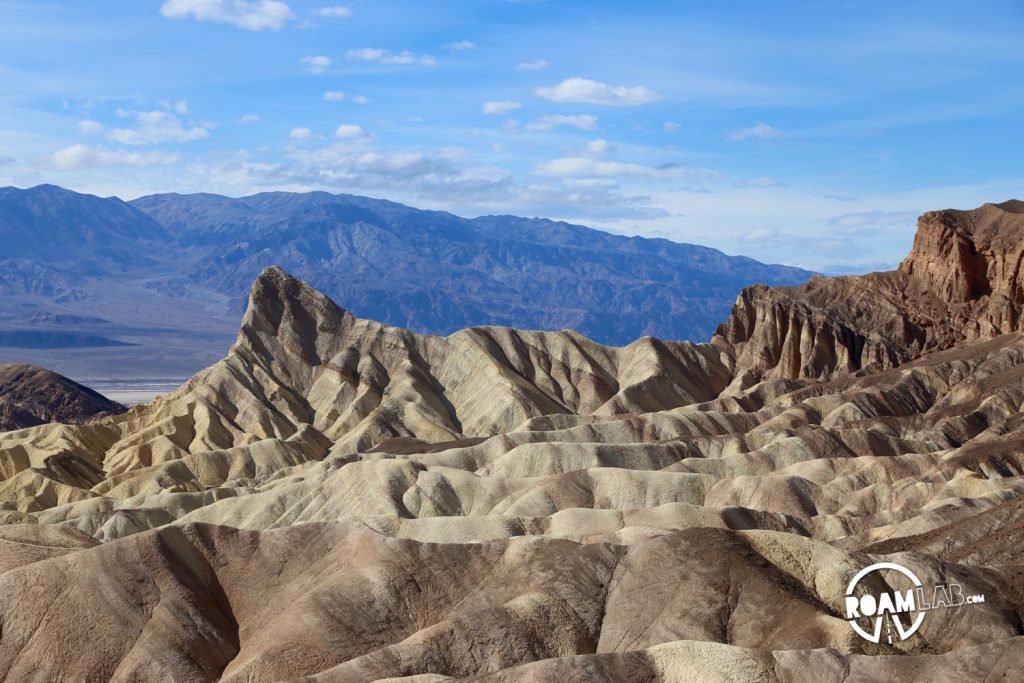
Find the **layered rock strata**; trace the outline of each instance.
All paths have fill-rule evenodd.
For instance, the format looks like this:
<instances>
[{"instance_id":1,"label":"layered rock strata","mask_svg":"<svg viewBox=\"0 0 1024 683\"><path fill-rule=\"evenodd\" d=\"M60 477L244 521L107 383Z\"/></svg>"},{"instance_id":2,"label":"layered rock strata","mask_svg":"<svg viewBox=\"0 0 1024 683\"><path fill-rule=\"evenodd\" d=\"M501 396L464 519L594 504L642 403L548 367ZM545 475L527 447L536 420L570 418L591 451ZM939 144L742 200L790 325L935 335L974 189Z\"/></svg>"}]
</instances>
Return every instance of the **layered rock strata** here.
<instances>
[{"instance_id":1,"label":"layered rock strata","mask_svg":"<svg viewBox=\"0 0 1024 683\"><path fill-rule=\"evenodd\" d=\"M624 347L602 347L577 334L474 328L445 337L423 336L354 317L311 288L275 268L257 278L238 339L228 356L161 400L84 425L41 425L0 435L0 678L89 680L364 681L524 680L671 681L1012 680L1024 665L1024 550L1024 333L1008 329L1018 300L1013 279L1019 204L925 215L912 256L895 273L814 281L799 289L748 289L713 344L669 343L646 337ZM985 602L929 612L913 638L872 643L857 636L846 621L844 597L852 576L879 561L898 562L928 585L954 583ZM985 324L956 326L944 317L959 315ZM942 269L928 253L964 267Z\"/></svg>"}]
</instances>

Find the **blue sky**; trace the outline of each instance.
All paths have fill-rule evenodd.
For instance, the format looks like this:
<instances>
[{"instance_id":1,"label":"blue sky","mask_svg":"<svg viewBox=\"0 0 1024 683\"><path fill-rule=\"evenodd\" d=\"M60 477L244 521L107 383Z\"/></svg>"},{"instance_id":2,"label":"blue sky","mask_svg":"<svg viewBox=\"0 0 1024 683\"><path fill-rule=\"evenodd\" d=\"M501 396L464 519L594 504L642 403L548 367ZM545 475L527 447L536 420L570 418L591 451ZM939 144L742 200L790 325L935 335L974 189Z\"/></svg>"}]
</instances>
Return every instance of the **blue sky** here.
<instances>
[{"instance_id":1,"label":"blue sky","mask_svg":"<svg viewBox=\"0 0 1024 683\"><path fill-rule=\"evenodd\" d=\"M1017 1L941 2L561 2L557 0L394 1L202 0L67 2L0 0L0 185L29 186L47 181L84 192L129 198L154 192L215 192L236 196L271 189L352 192L465 215L507 213L568 219L621 233L665 237L829 272L855 272L893 266L910 246L918 213L1024 196L1024 171L1020 165L1024 111L1024 5Z\"/></svg>"}]
</instances>

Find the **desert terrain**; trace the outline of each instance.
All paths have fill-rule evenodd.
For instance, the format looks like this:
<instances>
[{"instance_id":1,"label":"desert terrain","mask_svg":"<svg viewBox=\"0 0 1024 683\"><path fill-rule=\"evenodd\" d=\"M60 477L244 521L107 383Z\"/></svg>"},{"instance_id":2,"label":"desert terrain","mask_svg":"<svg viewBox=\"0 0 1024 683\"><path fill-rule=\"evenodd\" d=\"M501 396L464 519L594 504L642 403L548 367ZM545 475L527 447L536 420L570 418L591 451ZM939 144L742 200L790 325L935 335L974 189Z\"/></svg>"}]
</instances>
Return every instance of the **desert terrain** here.
<instances>
[{"instance_id":1,"label":"desert terrain","mask_svg":"<svg viewBox=\"0 0 1024 683\"><path fill-rule=\"evenodd\" d=\"M923 214L913 249L896 271L744 290L709 344L643 338L621 347L603 346L577 333L476 326L445 336L423 335L353 316L320 292L278 268L265 269L253 283L238 336L228 355L162 398L82 424L44 424L0 433L0 677L6 680L373 681L1014 681L1024 672L1024 426L1023 203ZM957 583L984 603L930 611L913 637L872 643L853 632L843 610L847 584L861 568L883 561L899 563L928 584Z\"/></svg>"}]
</instances>

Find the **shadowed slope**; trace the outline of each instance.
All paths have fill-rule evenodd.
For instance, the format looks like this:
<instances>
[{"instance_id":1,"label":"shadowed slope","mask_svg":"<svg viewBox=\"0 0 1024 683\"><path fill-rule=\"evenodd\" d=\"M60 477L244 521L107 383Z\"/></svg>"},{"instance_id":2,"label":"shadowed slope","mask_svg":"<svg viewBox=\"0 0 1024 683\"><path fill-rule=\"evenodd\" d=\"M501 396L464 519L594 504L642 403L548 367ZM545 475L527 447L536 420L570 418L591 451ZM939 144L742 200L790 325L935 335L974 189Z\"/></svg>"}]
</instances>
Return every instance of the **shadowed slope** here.
<instances>
[{"instance_id":1,"label":"shadowed slope","mask_svg":"<svg viewBox=\"0 0 1024 683\"><path fill-rule=\"evenodd\" d=\"M913 277L906 272L818 281L798 290L750 291L751 318L740 303L730 325L748 336L702 345L641 339L625 347L604 347L576 334L475 327L446 337L424 336L353 317L315 290L275 268L257 278L237 341L228 356L161 400L85 425L45 425L0 435L0 545L16 549L0 563L0 677L262 681L483 680L792 681L920 677L957 682L1012 678L1024 660L1020 558L1024 471L1024 333L962 332L972 340L948 337L937 315L966 306L973 315L991 311L999 277L980 295L977 276L949 279L914 262L911 269L935 292L934 307L864 290ZM858 637L845 621L844 593L856 572L878 561L898 562L928 585L953 582L985 602L930 612L913 638L873 644ZM967 214L973 243L1013 248L1003 234L1016 215L1004 206ZM912 302L915 327L901 327ZM924 221L956 225L954 214Z\"/></svg>"},{"instance_id":2,"label":"shadowed slope","mask_svg":"<svg viewBox=\"0 0 1024 683\"><path fill-rule=\"evenodd\" d=\"M50 422L78 423L104 416L125 412L125 407L104 397L98 393L67 378L39 367L24 364L0 363L0 432L20 429Z\"/></svg>"},{"instance_id":3,"label":"shadowed slope","mask_svg":"<svg viewBox=\"0 0 1024 683\"><path fill-rule=\"evenodd\" d=\"M582 544L548 538L438 545L384 538L358 524L308 524L265 533L191 524L150 532L0 572L0 618L5 627L0 645L0 675L16 681L31 676L124 680L167 676L174 680L274 681L311 676L324 681L367 681L427 673L456 678L492 673L528 662L550 660L540 670L585 664L558 659L585 654L613 669L626 659L656 680L684 680L682 671L738 675L744 681L775 681L772 657L783 658L782 671L821 658L840 669L857 654L932 654L954 652L977 668L988 651L977 647L996 640L1019 662L1019 601L1010 571L982 572L917 556L898 557L927 582L955 577L971 592L984 592L988 599L966 621L950 610L933 613L914 642L872 645L854 636L840 615L844 583L869 556L853 555L793 534L696 529L666 534L630 545ZM900 657L856 665L881 673L902 668ZM40 617L34 605L59 594L61 606ZM60 633L62 646L55 652L51 638Z\"/></svg>"}]
</instances>

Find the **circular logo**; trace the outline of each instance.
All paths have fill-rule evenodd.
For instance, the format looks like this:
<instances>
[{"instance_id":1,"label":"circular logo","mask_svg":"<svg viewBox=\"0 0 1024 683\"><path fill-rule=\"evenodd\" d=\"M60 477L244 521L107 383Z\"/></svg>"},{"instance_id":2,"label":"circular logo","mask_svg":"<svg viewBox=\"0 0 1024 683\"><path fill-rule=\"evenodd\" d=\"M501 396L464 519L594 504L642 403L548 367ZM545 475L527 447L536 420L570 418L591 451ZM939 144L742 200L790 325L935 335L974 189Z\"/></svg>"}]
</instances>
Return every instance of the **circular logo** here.
<instances>
[{"instance_id":1,"label":"circular logo","mask_svg":"<svg viewBox=\"0 0 1024 683\"><path fill-rule=\"evenodd\" d=\"M865 639L873 643L880 643L883 625L887 625L888 641L891 645L894 631L900 640L905 640L914 634L920 627L924 618L924 612L918 602L917 589L922 587L922 583L914 573L901 565L890 562L881 562L866 567L856 574L850 582L846 592L846 618L855 632ZM884 570L890 570L900 573L912 583L912 587L904 591L895 589L877 594L867 590L857 590L862 581L871 574ZM872 620L872 631L866 631L857 620ZM918 615L911 621L914 611ZM904 623L908 623L910 627L904 627Z\"/></svg>"}]
</instances>

